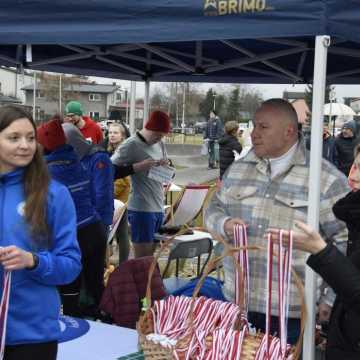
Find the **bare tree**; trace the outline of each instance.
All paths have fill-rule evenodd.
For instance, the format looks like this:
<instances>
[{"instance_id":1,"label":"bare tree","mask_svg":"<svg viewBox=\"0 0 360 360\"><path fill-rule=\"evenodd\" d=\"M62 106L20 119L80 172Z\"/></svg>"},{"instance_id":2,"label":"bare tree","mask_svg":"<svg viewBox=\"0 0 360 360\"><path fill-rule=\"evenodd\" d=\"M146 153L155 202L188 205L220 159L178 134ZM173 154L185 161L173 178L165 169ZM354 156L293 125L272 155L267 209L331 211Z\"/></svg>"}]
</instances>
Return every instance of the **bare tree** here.
<instances>
[{"instance_id":1,"label":"bare tree","mask_svg":"<svg viewBox=\"0 0 360 360\"><path fill-rule=\"evenodd\" d=\"M80 85L84 83L89 83L87 77L72 75L68 76L51 74L44 72L42 72L39 77L40 79L40 88L43 93L44 97L49 101L59 101L60 93L61 96L62 105L71 100L76 100L80 98L80 92L76 90L75 86Z\"/></svg>"}]
</instances>

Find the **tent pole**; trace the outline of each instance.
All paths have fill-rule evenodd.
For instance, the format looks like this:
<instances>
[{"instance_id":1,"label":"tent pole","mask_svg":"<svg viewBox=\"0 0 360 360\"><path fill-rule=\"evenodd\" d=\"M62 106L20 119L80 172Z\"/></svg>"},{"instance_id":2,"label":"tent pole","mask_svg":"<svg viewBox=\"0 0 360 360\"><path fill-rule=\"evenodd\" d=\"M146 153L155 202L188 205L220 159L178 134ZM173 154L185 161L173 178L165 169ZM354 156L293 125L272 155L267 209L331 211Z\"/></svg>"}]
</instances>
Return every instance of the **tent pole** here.
<instances>
[{"instance_id":1,"label":"tent pole","mask_svg":"<svg viewBox=\"0 0 360 360\"><path fill-rule=\"evenodd\" d=\"M151 81L147 80L145 82L145 86L144 103L143 120L143 126L144 126L149 116L149 109L150 101L149 103L150 87L150 82Z\"/></svg>"},{"instance_id":2,"label":"tent pole","mask_svg":"<svg viewBox=\"0 0 360 360\"><path fill-rule=\"evenodd\" d=\"M319 230L320 188L322 149L323 114L326 80L327 52L330 42L330 36L316 36L315 45L314 75L313 86L312 112L311 131L311 142L310 165L309 184L308 207L307 221L314 229ZM307 320L305 329L303 349L303 360L315 360L315 320L316 298L316 274L308 267L306 267L305 280L305 299L307 307Z\"/></svg>"},{"instance_id":3,"label":"tent pole","mask_svg":"<svg viewBox=\"0 0 360 360\"><path fill-rule=\"evenodd\" d=\"M129 122L130 132L132 135L135 134L136 128L135 120L136 118L136 83L135 81L131 81L130 94L130 107Z\"/></svg>"},{"instance_id":4,"label":"tent pole","mask_svg":"<svg viewBox=\"0 0 360 360\"><path fill-rule=\"evenodd\" d=\"M33 76L33 113L32 115L35 122L35 124L37 120L36 117L36 80L37 82L36 75L36 71L34 71Z\"/></svg>"}]
</instances>

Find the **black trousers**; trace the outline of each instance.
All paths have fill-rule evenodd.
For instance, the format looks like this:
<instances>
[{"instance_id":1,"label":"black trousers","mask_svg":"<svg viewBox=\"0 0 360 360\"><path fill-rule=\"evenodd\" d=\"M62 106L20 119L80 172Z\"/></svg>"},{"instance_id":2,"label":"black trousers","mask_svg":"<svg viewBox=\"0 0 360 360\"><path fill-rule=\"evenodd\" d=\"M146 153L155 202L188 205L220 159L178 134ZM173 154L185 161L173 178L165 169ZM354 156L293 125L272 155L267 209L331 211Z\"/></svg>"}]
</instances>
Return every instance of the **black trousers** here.
<instances>
[{"instance_id":1,"label":"black trousers","mask_svg":"<svg viewBox=\"0 0 360 360\"><path fill-rule=\"evenodd\" d=\"M104 225L100 222L95 222L97 223L90 224L78 230L77 234L82 256L82 264L83 268L81 274L72 283L60 287L60 291L63 304L63 311L65 315L76 316L81 316L78 305L79 305L79 295L83 280L84 282L84 287L93 299L96 307L99 305L104 288L104 274L106 247L107 239Z\"/></svg>"},{"instance_id":2,"label":"black trousers","mask_svg":"<svg viewBox=\"0 0 360 360\"><path fill-rule=\"evenodd\" d=\"M29 344L9 345L5 347L5 353L4 360L30 360L34 359L43 360L56 360L57 356L57 351L58 345L56 341L53 342Z\"/></svg>"}]
</instances>

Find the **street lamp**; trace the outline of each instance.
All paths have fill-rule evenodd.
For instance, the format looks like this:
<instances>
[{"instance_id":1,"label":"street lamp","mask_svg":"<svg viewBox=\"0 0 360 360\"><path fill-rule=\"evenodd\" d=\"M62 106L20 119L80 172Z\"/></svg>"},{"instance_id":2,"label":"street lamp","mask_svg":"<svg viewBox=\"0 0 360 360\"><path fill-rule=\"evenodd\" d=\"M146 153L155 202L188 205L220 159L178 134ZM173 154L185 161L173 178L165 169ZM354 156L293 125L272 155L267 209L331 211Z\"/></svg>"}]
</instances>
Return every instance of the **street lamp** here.
<instances>
[{"instance_id":1,"label":"street lamp","mask_svg":"<svg viewBox=\"0 0 360 360\"><path fill-rule=\"evenodd\" d=\"M213 92L213 99L214 97L213 102L213 109L215 112L216 108L216 99L217 93L215 92Z\"/></svg>"}]
</instances>

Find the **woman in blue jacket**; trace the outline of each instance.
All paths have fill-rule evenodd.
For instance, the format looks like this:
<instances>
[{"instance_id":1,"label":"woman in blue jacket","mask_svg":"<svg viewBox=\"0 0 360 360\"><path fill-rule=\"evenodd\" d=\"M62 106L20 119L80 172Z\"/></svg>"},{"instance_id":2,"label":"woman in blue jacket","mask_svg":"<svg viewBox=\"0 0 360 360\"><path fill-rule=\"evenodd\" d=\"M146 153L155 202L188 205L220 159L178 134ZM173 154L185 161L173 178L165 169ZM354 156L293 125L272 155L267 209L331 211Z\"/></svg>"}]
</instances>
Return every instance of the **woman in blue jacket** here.
<instances>
[{"instance_id":1,"label":"woman in blue jacket","mask_svg":"<svg viewBox=\"0 0 360 360\"><path fill-rule=\"evenodd\" d=\"M0 109L0 240L0 281L1 297L5 293L3 283L6 273L11 272L10 298L7 313L5 356L6 360L40 359L45 360L55 360L57 352L57 341L60 335L59 317L60 309L60 298L56 287L73 281L81 271L80 252L76 237L76 218L74 205L66 187L50 179L47 168L36 141L36 128L31 115L18 106L5 106Z\"/></svg>"}]
</instances>

